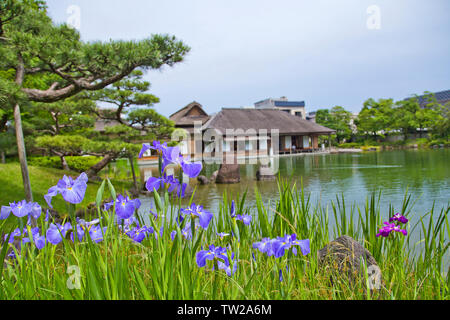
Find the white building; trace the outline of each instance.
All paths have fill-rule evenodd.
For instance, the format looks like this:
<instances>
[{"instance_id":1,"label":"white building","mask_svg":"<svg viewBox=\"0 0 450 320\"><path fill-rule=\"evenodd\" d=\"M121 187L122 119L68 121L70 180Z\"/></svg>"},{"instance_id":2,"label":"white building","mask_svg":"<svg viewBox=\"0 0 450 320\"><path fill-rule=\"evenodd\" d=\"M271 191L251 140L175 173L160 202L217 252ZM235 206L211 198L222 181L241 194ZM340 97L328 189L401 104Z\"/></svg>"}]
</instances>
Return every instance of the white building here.
<instances>
[{"instance_id":1,"label":"white building","mask_svg":"<svg viewBox=\"0 0 450 320\"><path fill-rule=\"evenodd\" d=\"M306 119L305 101L289 101L286 97L282 97L277 99L270 98L254 103L256 109L275 109L286 112L290 113L292 115L298 116L302 119Z\"/></svg>"}]
</instances>

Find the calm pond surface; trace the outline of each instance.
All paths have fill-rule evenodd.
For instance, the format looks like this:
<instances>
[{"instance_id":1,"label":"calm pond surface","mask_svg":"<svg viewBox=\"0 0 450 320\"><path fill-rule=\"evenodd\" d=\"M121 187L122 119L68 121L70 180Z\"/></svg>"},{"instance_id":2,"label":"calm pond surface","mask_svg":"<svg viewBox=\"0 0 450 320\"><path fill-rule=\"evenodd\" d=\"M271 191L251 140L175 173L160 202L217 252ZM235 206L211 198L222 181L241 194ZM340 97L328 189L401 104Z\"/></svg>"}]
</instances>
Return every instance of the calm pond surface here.
<instances>
[{"instance_id":1,"label":"calm pond surface","mask_svg":"<svg viewBox=\"0 0 450 320\"><path fill-rule=\"evenodd\" d=\"M450 202L450 149L438 149L436 150L403 150L361 153L301 155L275 158L278 162L279 173L284 177L290 177L292 182L296 182L299 187L302 182L306 194L310 194L313 206L320 201L321 206L329 205L331 200L336 201L336 195L344 195L346 206L356 204L362 209L365 205L365 201L372 193L381 191L381 206L387 211L390 202L396 210L400 210L403 199L407 190L412 195L411 199L415 202L412 212L414 216L421 216L427 213L432 207L434 201L436 209L447 208ZM240 184L223 185L219 184L199 185L194 198L194 202L202 205L213 212L217 210L224 191L230 194L242 194L247 190L247 206L253 206L255 202L254 188L258 189L266 203L270 200L276 200L279 195L276 181L256 181L255 177L258 166L254 164L242 164L241 169L241 180ZM216 164L204 165L203 174L209 177L220 166ZM142 197L142 212L148 211L153 199L148 197Z\"/></svg>"}]
</instances>

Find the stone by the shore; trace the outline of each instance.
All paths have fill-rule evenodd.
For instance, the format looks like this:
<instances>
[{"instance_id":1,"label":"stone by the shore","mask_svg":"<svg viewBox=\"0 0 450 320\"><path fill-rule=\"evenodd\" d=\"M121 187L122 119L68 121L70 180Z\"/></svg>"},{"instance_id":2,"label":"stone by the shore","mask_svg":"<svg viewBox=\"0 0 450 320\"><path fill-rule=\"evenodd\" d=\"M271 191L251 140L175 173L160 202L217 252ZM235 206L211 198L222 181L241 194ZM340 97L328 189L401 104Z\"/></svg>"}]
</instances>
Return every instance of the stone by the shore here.
<instances>
[{"instance_id":1,"label":"stone by the shore","mask_svg":"<svg viewBox=\"0 0 450 320\"><path fill-rule=\"evenodd\" d=\"M346 235L344 235L327 244L325 247L318 251L318 256L319 266L325 269L323 270L330 274L333 282L333 277L340 277L343 275L347 277L350 283L355 283L356 279L361 279L365 286L365 271L364 264L368 271L369 279L374 286L373 289L378 285L383 285L382 275L377 263L372 254L357 241Z\"/></svg>"},{"instance_id":2,"label":"stone by the shore","mask_svg":"<svg viewBox=\"0 0 450 320\"><path fill-rule=\"evenodd\" d=\"M197 178L197 179L201 185L206 185L210 183L210 181L207 177L203 175L199 175Z\"/></svg>"},{"instance_id":3,"label":"stone by the shore","mask_svg":"<svg viewBox=\"0 0 450 320\"><path fill-rule=\"evenodd\" d=\"M239 183L240 181L240 171L239 164L235 163L231 164L222 163L220 168L216 179L216 183L223 184L228 184Z\"/></svg>"},{"instance_id":4,"label":"stone by the shore","mask_svg":"<svg viewBox=\"0 0 450 320\"><path fill-rule=\"evenodd\" d=\"M260 166L256 173L256 179L259 181L267 181L274 180L276 179L275 175L273 171L270 167L266 166Z\"/></svg>"}]
</instances>

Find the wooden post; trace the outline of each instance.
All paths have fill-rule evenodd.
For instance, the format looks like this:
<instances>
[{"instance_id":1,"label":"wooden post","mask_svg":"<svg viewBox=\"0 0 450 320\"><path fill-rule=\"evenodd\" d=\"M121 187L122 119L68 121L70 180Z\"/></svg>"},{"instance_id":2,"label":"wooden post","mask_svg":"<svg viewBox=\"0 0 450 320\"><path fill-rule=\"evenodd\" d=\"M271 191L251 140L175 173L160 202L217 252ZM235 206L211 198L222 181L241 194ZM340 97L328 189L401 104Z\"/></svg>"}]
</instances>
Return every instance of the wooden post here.
<instances>
[{"instance_id":1,"label":"wooden post","mask_svg":"<svg viewBox=\"0 0 450 320\"><path fill-rule=\"evenodd\" d=\"M328 136L329 140L328 138L329 146L329 151L331 151L331 134L329 134Z\"/></svg>"}]
</instances>

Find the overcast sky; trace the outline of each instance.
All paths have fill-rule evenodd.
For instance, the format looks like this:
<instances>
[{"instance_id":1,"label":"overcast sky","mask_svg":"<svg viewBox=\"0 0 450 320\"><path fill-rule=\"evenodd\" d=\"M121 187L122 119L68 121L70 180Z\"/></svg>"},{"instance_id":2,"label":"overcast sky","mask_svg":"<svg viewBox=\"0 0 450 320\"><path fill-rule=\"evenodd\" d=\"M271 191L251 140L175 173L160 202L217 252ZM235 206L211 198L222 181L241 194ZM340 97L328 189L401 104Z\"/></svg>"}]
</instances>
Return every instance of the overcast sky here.
<instances>
[{"instance_id":1,"label":"overcast sky","mask_svg":"<svg viewBox=\"0 0 450 320\"><path fill-rule=\"evenodd\" d=\"M163 0L48 0L49 13L56 23L74 21L69 9L73 4L80 9L80 31L83 41L144 39L155 33L166 33L174 35L192 48L183 63L147 73L146 78L152 83L151 92L160 98L161 102L154 107L166 117L194 100L200 102L208 113L218 112L222 107L251 106L254 102L270 97L286 96L291 100L305 100L307 112L340 105L353 112L359 111L367 98L392 98L397 100L427 91L433 92L450 89L450 1L446 0L296 0L287 1L279 0ZM375 4L375 9L367 10ZM377 8L380 14L377 20Z\"/></svg>"}]
</instances>

